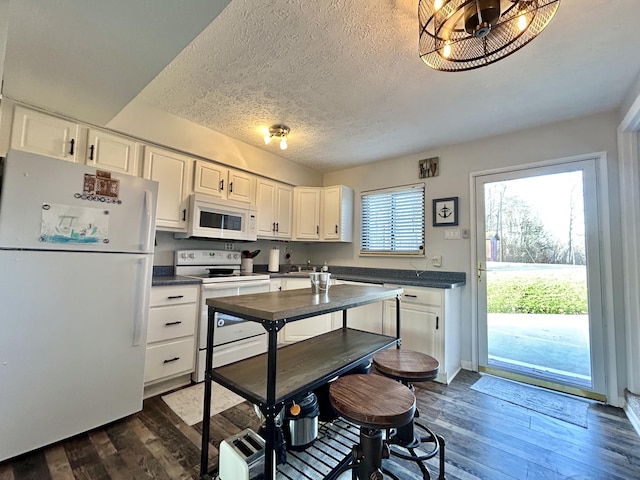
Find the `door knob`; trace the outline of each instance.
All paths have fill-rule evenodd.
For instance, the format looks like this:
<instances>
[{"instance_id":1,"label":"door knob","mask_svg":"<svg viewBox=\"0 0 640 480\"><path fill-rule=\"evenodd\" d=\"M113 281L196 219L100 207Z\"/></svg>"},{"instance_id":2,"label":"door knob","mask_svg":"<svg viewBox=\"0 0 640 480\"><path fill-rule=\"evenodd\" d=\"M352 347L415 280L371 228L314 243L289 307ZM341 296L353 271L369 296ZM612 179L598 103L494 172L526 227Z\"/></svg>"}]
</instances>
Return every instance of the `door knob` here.
<instances>
[{"instance_id":1,"label":"door knob","mask_svg":"<svg viewBox=\"0 0 640 480\"><path fill-rule=\"evenodd\" d=\"M487 271L487 269L482 268L482 264L479 260L477 263L477 276L480 281L482 273Z\"/></svg>"}]
</instances>

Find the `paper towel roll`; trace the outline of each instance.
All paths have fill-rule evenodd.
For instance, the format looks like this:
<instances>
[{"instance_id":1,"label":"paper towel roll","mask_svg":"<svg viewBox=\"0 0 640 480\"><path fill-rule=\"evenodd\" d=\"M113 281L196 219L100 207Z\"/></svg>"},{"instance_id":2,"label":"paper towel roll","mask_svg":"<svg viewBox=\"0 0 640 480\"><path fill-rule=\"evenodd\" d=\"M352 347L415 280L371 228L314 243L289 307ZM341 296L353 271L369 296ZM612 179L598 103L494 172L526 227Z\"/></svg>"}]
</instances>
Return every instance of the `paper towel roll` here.
<instances>
[{"instance_id":1,"label":"paper towel roll","mask_svg":"<svg viewBox=\"0 0 640 480\"><path fill-rule=\"evenodd\" d=\"M279 249L274 248L270 250L269 254L268 271L271 272L278 272L279 270Z\"/></svg>"}]
</instances>

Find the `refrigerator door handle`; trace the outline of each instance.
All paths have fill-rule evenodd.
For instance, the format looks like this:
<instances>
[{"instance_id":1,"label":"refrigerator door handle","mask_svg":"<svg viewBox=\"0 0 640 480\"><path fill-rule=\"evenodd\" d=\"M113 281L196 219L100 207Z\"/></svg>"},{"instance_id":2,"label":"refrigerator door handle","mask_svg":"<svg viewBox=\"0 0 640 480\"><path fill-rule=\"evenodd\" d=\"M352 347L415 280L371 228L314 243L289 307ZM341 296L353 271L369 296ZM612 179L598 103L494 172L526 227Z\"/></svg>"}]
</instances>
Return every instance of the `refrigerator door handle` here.
<instances>
[{"instance_id":1,"label":"refrigerator door handle","mask_svg":"<svg viewBox=\"0 0 640 480\"><path fill-rule=\"evenodd\" d=\"M141 344L142 334L146 324L149 307L149 297L151 281L149 274L151 270L148 264L151 258L145 257L138 260L139 276L140 280L138 284L137 306L136 313L134 317L133 346L138 346Z\"/></svg>"},{"instance_id":2,"label":"refrigerator door handle","mask_svg":"<svg viewBox=\"0 0 640 480\"><path fill-rule=\"evenodd\" d=\"M147 252L151 251L151 241L152 243L151 234L151 226L153 222L152 214L153 196L152 192L148 190L145 190L144 209L144 215L143 244L140 245L143 251Z\"/></svg>"}]
</instances>

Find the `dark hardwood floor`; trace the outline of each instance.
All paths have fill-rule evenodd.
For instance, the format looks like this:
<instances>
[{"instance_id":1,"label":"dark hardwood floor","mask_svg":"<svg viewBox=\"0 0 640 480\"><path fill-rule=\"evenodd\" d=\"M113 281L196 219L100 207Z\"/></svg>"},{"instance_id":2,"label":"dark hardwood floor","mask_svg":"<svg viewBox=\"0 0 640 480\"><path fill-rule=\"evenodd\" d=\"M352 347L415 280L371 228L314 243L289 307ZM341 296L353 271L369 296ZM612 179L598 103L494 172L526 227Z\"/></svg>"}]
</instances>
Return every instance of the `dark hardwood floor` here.
<instances>
[{"instance_id":1,"label":"dark hardwood floor","mask_svg":"<svg viewBox=\"0 0 640 480\"><path fill-rule=\"evenodd\" d=\"M463 370L449 386L429 382L415 390L422 419L447 440L447 480L485 479L489 480L516 479L627 480L640 478L640 440L622 409L591 403L588 414L588 429L545 416L469 389L480 375ZM201 424L190 427L168 408L159 396L145 401L142 412L88 433L0 464L0 480L60 480L197 479L199 471L199 448ZM212 417L212 443L214 447L210 449L210 465L217 463L217 445L225 438L247 427L257 430L259 423L251 405L244 403ZM433 477L437 477L434 458L430 463Z\"/></svg>"}]
</instances>

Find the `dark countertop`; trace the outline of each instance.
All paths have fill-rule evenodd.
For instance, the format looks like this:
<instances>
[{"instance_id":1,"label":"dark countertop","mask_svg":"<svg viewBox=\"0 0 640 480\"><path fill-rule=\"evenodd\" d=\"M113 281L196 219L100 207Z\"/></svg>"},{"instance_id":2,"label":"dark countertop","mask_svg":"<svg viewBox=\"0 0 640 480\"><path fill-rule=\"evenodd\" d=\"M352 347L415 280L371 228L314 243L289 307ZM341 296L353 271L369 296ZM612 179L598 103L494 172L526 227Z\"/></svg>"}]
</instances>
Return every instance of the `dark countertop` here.
<instances>
[{"instance_id":1,"label":"dark countertop","mask_svg":"<svg viewBox=\"0 0 640 480\"><path fill-rule=\"evenodd\" d=\"M380 284L389 284L448 289L460 287L466 285L466 274L462 272L424 271L417 274L415 270L403 270L372 268L350 267L333 266L328 269L332 278L345 281L353 281ZM286 273L270 273L271 278L301 278L305 276L303 273L292 274ZM259 271L259 265L254 267L254 271Z\"/></svg>"},{"instance_id":2,"label":"dark countertop","mask_svg":"<svg viewBox=\"0 0 640 480\"><path fill-rule=\"evenodd\" d=\"M175 276L174 266L154 266L153 269L152 286L168 286L183 285L198 284L202 283L198 279L182 276Z\"/></svg>"},{"instance_id":3,"label":"dark countertop","mask_svg":"<svg viewBox=\"0 0 640 480\"><path fill-rule=\"evenodd\" d=\"M166 275L158 276L154 275L152 279L152 286L166 286L187 285L194 284L196 285L201 283L201 281L197 279L188 277L172 275Z\"/></svg>"},{"instance_id":4,"label":"dark countertop","mask_svg":"<svg viewBox=\"0 0 640 480\"><path fill-rule=\"evenodd\" d=\"M451 289L466 285L466 274L462 272L428 271L418 272L410 270L332 266L329 269L331 277L338 280L362 282L377 284L388 284L435 288ZM153 273L152 286L199 284L199 280L182 276L174 276L174 266L154 266ZM293 275L282 271L278 273L267 272L268 265L254 265L254 272L263 273L269 273L271 278L303 278L307 275L302 272Z\"/></svg>"}]
</instances>

